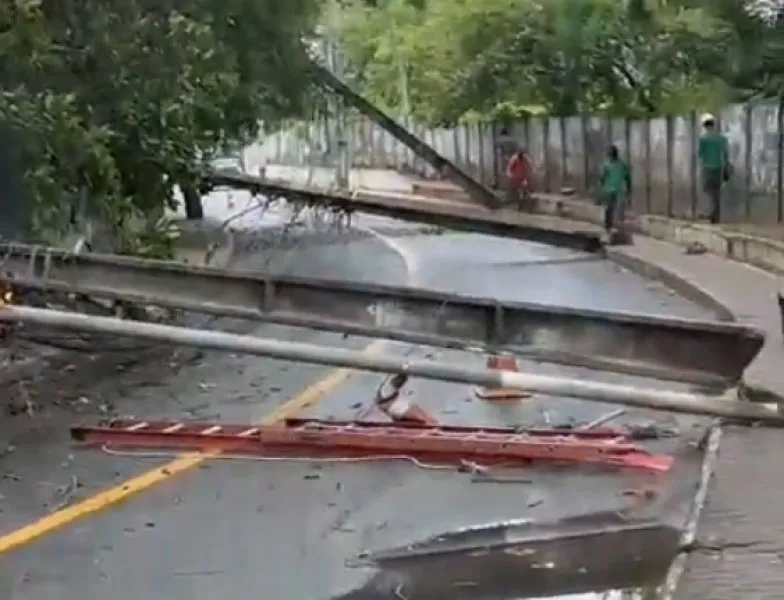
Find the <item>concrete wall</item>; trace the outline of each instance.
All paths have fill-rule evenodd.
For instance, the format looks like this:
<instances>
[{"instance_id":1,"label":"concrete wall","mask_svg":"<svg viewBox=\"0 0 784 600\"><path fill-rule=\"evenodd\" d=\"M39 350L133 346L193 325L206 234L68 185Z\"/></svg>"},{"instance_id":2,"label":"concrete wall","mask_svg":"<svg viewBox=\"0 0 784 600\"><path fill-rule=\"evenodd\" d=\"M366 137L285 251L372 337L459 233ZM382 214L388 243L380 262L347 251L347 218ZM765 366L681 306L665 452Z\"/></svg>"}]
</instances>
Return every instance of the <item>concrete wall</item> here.
<instances>
[{"instance_id":1,"label":"concrete wall","mask_svg":"<svg viewBox=\"0 0 784 600\"><path fill-rule=\"evenodd\" d=\"M535 161L536 185L540 191L558 192L564 186L590 193L595 186L597 171L606 145L611 141L617 143L632 165L635 188L633 201L635 212L689 219L702 210L703 199L698 176L695 149L699 130L698 115L691 114L641 121L585 116L562 118L536 118L509 124L469 124L448 128L426 129L409 120L405 124L445 156L455 161L488 185L496 185L505 158L516 145L525 146ZM771 225L784 220L784 200L782 192L782 141L784 133L778 104L733 105L717 115L729 139L735 173L725 195L727 220ZM278 133L246 151L249 164L271 163L293 165L315 164L326 166L334 163L334 128L331 123L303 124L298 132ZM350 122L348 140L354 167L360 167L411 171L426 176L433 175L424 163L385 132L364 118L356 118Z\"/></svg>"}]
</instances>

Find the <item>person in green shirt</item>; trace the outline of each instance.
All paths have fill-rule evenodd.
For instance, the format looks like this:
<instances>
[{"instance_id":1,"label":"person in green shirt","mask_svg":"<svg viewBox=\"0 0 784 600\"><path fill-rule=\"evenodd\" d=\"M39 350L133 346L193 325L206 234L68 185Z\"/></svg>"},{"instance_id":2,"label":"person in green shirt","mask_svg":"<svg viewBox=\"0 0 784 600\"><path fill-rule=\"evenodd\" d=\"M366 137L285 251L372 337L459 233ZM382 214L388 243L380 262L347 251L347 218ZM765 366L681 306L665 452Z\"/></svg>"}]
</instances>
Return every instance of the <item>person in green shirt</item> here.
<instances>
[{"instance_id":1,"label":"person in green shirt","mask_svg":"<svg viewBox=\"0 0 784 600\"><path fill-rule=\"evenodd\" d=\"M608 150L606 159L602 167L600 178L601 194L604 205L604 226L609 235L617 229L616 225L622 225L624 206L627 197L631 191L631 170L627 162L620 158L618 149L616 145L611 145Z\"/></svg>"},{"instance_id":2,"label":"person in green shirt","mask_svg":"<svg viewBox=\"0 0 784 600\"><path fill-rule=\"evenodd\" d=\"M715 224L720 222L721 216L721 190L724 182L729 179L730 169L728 146L727 138L716 128L716 120L712 114L705 114L702 118L703 132L699 139L698 146L698 157L701 173L702 182L704 191L710 202L710 212L708 216L711 223Z\"/></svg>"}]
</instances>

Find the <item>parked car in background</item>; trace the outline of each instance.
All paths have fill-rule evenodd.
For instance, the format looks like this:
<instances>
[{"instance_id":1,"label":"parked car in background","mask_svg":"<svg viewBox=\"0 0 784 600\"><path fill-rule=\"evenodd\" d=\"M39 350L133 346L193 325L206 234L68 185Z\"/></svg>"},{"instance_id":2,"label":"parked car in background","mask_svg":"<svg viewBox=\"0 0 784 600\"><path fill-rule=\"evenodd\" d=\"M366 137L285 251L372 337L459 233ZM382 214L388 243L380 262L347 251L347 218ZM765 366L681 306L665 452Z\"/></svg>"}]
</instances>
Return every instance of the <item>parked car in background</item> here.
<instances>
[{"instance_id":1,"label":"parked car in background","mask_svg":"<svg viewBox=\"0 0 784 600\"><path fill-rule=\"evenodd\" d=\"M245 168L244 163L241 155L237 156L231 156L219 157L211 161L212 168L217 171L229 171L239 173L245 173Z\"/></svg>"}]
</instances>

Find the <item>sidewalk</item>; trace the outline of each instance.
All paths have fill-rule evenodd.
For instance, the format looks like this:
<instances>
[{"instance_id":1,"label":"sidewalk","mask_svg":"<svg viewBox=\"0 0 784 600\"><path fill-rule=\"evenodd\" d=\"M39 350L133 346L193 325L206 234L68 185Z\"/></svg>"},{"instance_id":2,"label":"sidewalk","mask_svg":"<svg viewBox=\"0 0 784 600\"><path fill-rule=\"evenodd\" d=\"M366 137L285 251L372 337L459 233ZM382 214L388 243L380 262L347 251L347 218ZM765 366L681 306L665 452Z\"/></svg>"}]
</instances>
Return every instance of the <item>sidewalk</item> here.
<instances>
[{"instance_id":1,"label":"sidewalk","mask_svg":"<svg viewBox=\"0 0 784 600\"><path fill-rule=\"evenodd\" d=\"M698 524L696 540L699 546L709 546L717 550L699 550L690 555L674 598L686 600L756 600L780 598L784 584L784 486L780 485L781 469L777 458L784 455L784 435L777 430L724 427L707 501ZM616 250L661 267L701 288L732 311L739 322L748 323L766 331L769 336L763 350L747 371L747 384L784 394L784 377L781 373L784 353L776 296L780 286L779 278L762 270L710 254L687 255L682 248L638 235L634 246Z\"/></svg>"}]
</instances>

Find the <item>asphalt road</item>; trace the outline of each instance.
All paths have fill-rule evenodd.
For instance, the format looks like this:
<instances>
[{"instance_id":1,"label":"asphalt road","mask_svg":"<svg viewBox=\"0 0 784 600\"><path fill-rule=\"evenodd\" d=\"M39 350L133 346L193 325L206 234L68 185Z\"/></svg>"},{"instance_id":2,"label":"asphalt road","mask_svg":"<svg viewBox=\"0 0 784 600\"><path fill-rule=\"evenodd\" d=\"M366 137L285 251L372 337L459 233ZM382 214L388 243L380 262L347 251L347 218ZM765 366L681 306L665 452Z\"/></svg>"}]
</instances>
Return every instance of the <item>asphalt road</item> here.
<instances>
[{"instance_id":1,"label":"asphalt road","mask_svg":"<svg viewBox=\"0 0 784 600\"><path fill-rule=\"evenodd\" d=\"M465 581L447 565L431 573L436 591L419 588L410 569L382 570L346 567L346 560L365 553L403 546L461 528L530 519L549 521L580 514L623 509L631 505L623 490L653 484L661 495L641 512L679 526L695 483L697 454L685 441L699 436L701 422L683 418L669 423L680 428L685 437L656 445L683 458L668 477L570 468L526 470L526 484L473 484L469 475L447 470L421 470L409 464L315 464L246 460L212 460L165 482L124 503L77 521L8 553L0 559L0 597L16 600L134 600L145 598L212 600L222 595L300 600L351 598L439 598L449 589L452 598L479 598L477 579ZM104 413L254 421L331 373L323 368L248 357L207 353L183 362L177 358L142 364L74 385L54 408L44 408L31 419L30 431L15 441L16 449L0 459L0 525L7 532L163 462L163 457L131 457L68 449L64 433L69 420L93 420ZM385 241L369 235L345 235L343 244L323 239L269 255L259 251L266 243L244 241L244 267L392 284L412 284L474 294L575 306L635 310L698 317L704 312L667 291L605 262L587 260L563 250L468 235L417 235L406 225L367 219L358 225L381 227L390 237ZM612 408L568 399L535 397L519 403L496 405L476 400L470 387L417 380L411 384L412 398L446 423L533 424L589 421ZM369 404L381 378L358 373L343 383L334 385L304 414L351 419ZM360 349L372 341L264 325L255 334ZM483 356L387 343L383 351L481 364ZM484 597L528 597L524 580L509 583L516 595L498 592ZM542 365L521 365L542 372L570 371ZM637 423L658 416L636 413L626 418ZM618 554L617 540L601 551ZM497 569L488 579L509 578ZM590 378L598 375L573 369L578 376Z\"/></svg>"}]
</instances>

